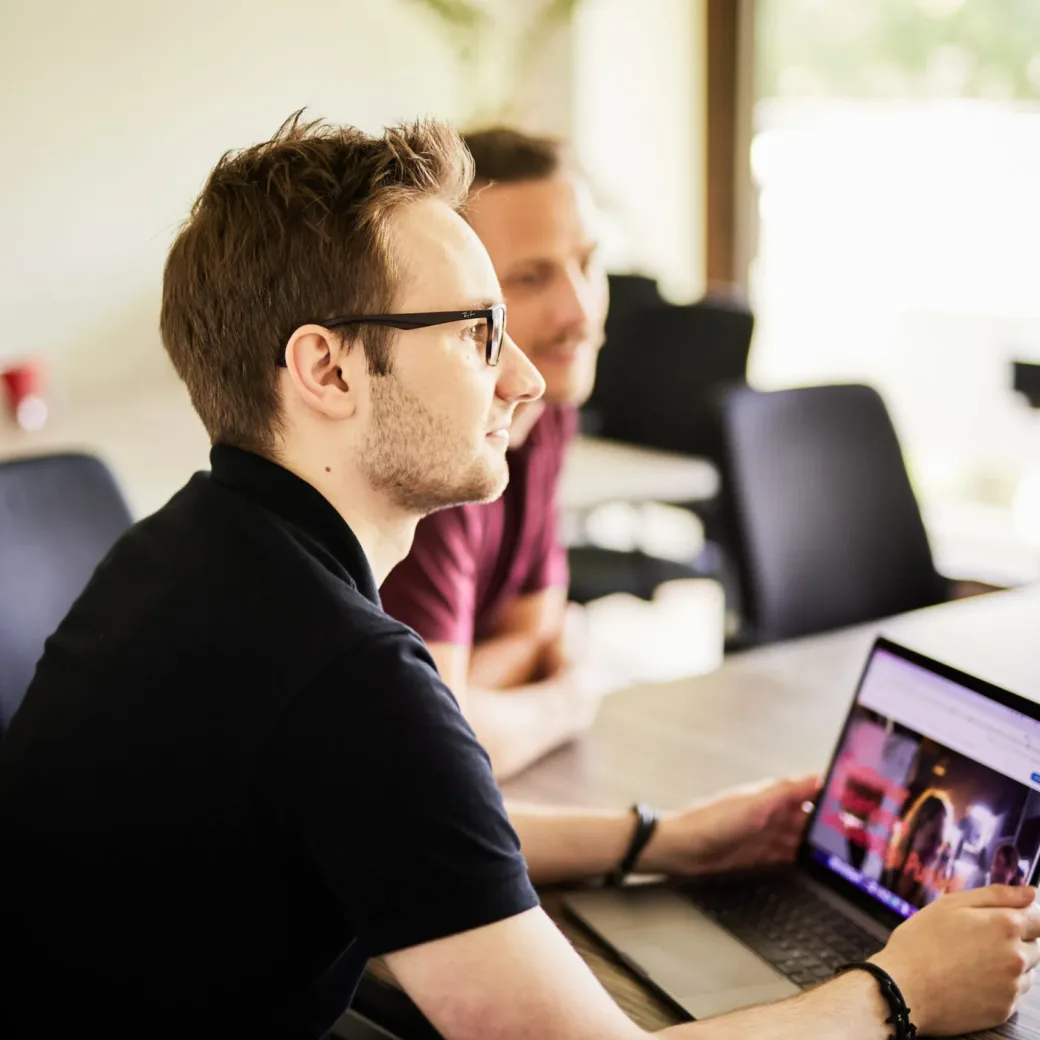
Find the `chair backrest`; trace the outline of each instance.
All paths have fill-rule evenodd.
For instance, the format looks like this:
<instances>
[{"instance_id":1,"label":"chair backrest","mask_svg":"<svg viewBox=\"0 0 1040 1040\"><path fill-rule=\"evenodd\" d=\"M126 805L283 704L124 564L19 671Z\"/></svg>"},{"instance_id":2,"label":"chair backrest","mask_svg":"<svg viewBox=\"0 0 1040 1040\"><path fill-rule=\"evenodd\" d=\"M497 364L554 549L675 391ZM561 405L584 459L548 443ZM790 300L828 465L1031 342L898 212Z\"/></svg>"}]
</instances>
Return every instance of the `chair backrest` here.
<instances>
[{"instance_id":1,"label":"chair backrest","mask_svg":"<svg viewBox=\"0 0 1040 1040\"><path fill-rule=\"evenodd\" d=\"M865 385L822 386L766 393L744 388L729 393L724 404L722 425L726 444L723 472L740 570L745 616L750 629L748 642L769 642L877 619L943 601L947 584L936 572L921 514L910 483L896 434L881 396Z\"/></svg>"},{"instance_id":2,"label":"chair backrest","mask_svg":"<svg viewBox=\"0 0 1040 1040\"><path fill-rule=\"evenodd\" d=\"M640 310L668 305L660 294L657 282L653 279L643 275L611 273L607 275L609 288L609 308L605 324L605 338L603 350L621 354L626 325L631 315ZM602 433L603 419L601 398L604 398L604 384L598 378L590 397L581 410L581 432L596 435ZM599 364L602 369L603 363L601 351Z\"/></svg>"},{"instance_id":3,"label":"chair backrest","mask_svg":"<svg viewBox=\"0 0 1040 1040\"><path fill-rule=\"evenodd\" d=\"M632 312L625 320L621 333L607 342L600 354L594 398L601 418L600 433L608 438L717 460L721 449L718 422L718 399L727 388L744 383L754 323L753 314L742 305L708 299L688 306L661 305Z\"/></svg>"},{"instance_id":4,"label":"chair backrest","mask_svg":"<svg viewBox=\"0 0 1040 1040\"><path fill-rule=\"evenodd\" d=\"M31 680L44 645L86 585L97 565L131 522L130 512L110 472L98 459L84 455L64 454L26 458L0 463L0 736L19 705Z\"/></svg>"},{"instance_id":5,"label":"chair backrest","mask_svg":"<svg viewBox=\"0 0 1040 1040\"><path fill-rule=\"evenodd\" d=\"M656 280L647 276L635 274L616 274L610 273L608 279L610 305L607 318L606 334L609 340L612 329L635 311L666 304Z\"/></svg>"}]
</instances>

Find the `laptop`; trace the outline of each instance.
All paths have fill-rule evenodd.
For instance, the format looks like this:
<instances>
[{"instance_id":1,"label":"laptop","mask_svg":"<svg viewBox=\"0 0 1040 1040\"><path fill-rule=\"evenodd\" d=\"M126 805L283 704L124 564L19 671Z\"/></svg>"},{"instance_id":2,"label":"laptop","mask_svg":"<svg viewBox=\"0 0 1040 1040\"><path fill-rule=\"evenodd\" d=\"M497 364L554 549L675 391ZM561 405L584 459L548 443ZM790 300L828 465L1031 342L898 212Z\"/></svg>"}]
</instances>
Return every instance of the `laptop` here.
<instances>
[{"instance_id":1,"label":"laptop","mask_svg":"<svg viewBox=\"0 0 1040 1040\"><path fill-rule=\"evenodd\" d=\"M794 863L789 867L683 881L576 892L565 897L566 912L613 950L617 958L680 1010L699 1018L789 996L831 976L839 966L877 953L897 924L944 893L1000 882L1022 884L1035 880L1040 842L1040 706L881 638L872 649Z\"/></svg>"}]
</instances>

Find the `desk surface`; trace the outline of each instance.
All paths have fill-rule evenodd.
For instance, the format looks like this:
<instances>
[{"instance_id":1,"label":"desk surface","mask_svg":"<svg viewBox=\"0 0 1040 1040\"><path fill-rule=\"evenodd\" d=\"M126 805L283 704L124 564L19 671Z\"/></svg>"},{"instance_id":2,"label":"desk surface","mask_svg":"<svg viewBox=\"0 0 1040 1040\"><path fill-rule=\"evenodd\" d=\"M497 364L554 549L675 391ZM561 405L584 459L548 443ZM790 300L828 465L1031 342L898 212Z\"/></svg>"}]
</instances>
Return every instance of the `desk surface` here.
<instances>
[{"instance_id":1,"label":"desk surface","mask_svg":"<svg viewBox=\"0 0 1040 1040\"><path fill-rule=\"evenodd\" d=\"M721 788L761 777L825 768L873 639L879 634L1040 702L1040 586L944 604L876 624L770 646L730 657L720 669L705 676L620 692L608 698L592 731L583 741L561 750L504 787L507 796L562 804L624 806L637 797L670 808Z\"/></svg>"},{"instance_id":2,"label":"desk surface","mask_svg":"<svg viewBox=\"0 0 1040 1040\"><path fill-rule=\"evenodd\" d=\"M760 649L731 658L721 669L704 677L626 691L609 697L593 731L577 745L561 750L504 787L508 797L572 805L625 806L639 798L664 807L674 807L719 789L758 778L825 768L873 638L879 633L1040 702L1040 656L1034 643L1040 630L1040 588L987 596L919 611L887 622ZM679 1020L672 1011L557 915L558 899L550 892L545 903L620 1005L645 1028L660 1028ZM1040 992L1034 990L1013 1025L980 1036L1040 1040Z\"/></svg>"},{"instance_id":3,"label":"desk surface","mask_svg":"<svg viewBox=\"0 0 1040 1040\"><path fill-rule=\"evenodd\" d=\"M714 497L719 488L719 475L714 466L707 460L590 437L577 437L570 447L561 476L560 503L564 509L577 511L616 501L656 501L670 503L705 501Z\"/></svg>"}]
</instances>

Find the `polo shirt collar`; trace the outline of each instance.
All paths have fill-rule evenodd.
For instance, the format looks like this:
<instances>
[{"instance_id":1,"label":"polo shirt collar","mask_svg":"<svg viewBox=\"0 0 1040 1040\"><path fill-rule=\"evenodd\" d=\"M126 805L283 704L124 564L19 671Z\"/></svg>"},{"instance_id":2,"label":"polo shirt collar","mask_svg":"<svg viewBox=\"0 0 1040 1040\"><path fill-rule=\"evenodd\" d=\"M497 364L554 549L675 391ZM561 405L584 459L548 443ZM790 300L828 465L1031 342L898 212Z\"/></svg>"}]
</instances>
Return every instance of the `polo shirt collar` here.
<instances>
[{"instance_id":1,"label":"polo shirt collar","mask_svg":"<svg viewBox=\"0 0 1040 1040\"><path fill-rule=\"evenodd\" d=\"M313 486L284 467L253 453L226 444L215 444L210 453L212 480L251 499L301 531L334 558L346 572L348 577L357 590L375 605L380 606L378 589L364 550L348 524L325 497Z\"/></svg>"}]
</instances>

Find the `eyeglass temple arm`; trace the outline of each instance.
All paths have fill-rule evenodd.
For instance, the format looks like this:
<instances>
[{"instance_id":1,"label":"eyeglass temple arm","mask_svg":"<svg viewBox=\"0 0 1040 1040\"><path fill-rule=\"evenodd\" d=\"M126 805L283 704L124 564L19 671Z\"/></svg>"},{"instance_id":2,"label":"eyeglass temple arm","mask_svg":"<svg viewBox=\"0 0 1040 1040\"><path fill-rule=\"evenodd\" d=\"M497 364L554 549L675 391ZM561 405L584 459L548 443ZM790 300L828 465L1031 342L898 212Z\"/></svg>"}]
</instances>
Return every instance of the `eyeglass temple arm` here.
<instances>
[{"instance_id":1,"label":"eyeglass temple arm","mask_svg":"<svg viewBox=\"0 0 1040 1040\"><path fill-rule=\"evenodd\" d=\"M371 324L391 327L406 330L428 327L435 324L446 324L455 319L445 318L442 314L431 312L399 315L368 317L346 317L332 319L325 324L329 327L352 324Z\"/></svg>"}]
</instances>

